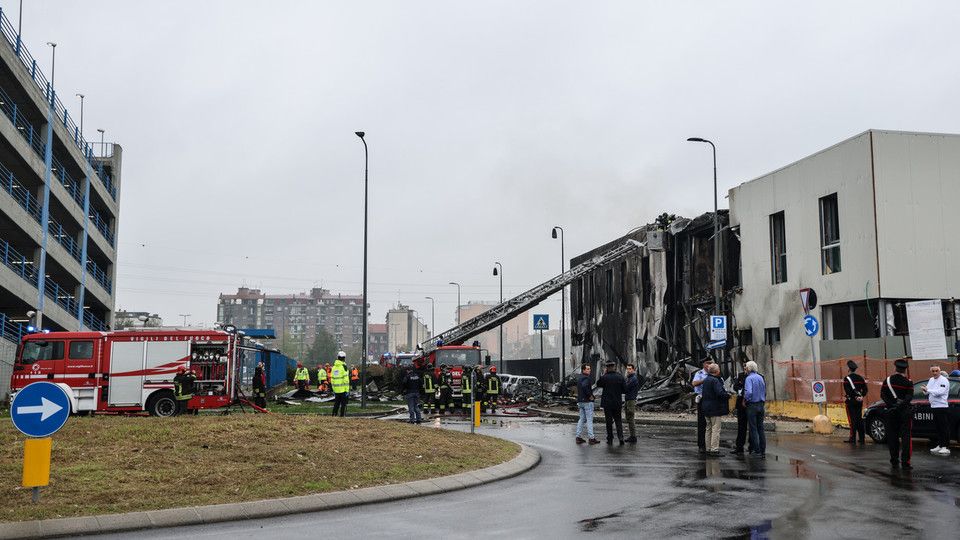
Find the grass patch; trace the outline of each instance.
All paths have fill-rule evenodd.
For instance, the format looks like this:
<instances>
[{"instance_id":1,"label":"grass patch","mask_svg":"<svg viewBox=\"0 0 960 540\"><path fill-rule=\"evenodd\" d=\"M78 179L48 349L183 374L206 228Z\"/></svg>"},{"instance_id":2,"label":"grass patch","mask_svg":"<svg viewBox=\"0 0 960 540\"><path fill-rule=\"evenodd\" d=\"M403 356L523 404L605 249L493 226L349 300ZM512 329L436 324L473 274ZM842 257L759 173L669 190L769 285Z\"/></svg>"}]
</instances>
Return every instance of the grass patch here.
<instances>
[{"instance_id":1,"label":"grass patch","mask_svg":"<svg viewBox=\"0 0 960 540\"><path fill-rule=\"evenodd\" d=\"M331 414L332 410L332 402L322 403L306 402L302 402L298 405L286 405L269 401L268 408L271 412L281 414ZM386 402L368 402L366 409L361 408L359 402L355 403L350 401L347 407L347 414L373 414L389 412L393 410L397 407L406 404Z\"/></svg>"},{"instance_id":2,"label":"grass patch","mask_svg":"<svg viewBox=\"0 0 960 540\"><path fill-rule=\"evenodd\" d=\"M30 503L30 489L20 487L24 436L7 423L0 426L0 522L79 516L264 499L357 488L435 477L485 467L509 460L518 454L519 446L496 438L385 421L317 416L247 415L160 418L96 416L72 418L54 437L50 487L43 488L39 504Z\"/></svg>"}]
</instances>

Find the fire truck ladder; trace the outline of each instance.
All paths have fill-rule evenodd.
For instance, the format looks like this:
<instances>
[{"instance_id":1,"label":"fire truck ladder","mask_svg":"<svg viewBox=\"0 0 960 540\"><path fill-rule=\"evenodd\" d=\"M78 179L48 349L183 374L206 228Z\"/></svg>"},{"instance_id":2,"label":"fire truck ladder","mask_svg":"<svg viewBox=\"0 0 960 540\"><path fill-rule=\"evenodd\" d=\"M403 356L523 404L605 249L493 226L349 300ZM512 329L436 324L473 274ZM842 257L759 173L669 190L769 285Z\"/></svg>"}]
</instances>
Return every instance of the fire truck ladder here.
<instances>
[{"instance_id":1,"label":"fire truck ladder","mask_svg":"<svg viewBox=\"0 0 960 540\"><path fill-rule=\"evenodd\" d=\"M447 345L461 344L470 338L500 325L521 313L537 305L545 299L569 284L599 267L616 262L646 245L630 238L625 243L574 267L560 275L494 307L463 323L428 339L420 345L426 355L436 349L438 340Z\"/></svg>"}]
</instances>

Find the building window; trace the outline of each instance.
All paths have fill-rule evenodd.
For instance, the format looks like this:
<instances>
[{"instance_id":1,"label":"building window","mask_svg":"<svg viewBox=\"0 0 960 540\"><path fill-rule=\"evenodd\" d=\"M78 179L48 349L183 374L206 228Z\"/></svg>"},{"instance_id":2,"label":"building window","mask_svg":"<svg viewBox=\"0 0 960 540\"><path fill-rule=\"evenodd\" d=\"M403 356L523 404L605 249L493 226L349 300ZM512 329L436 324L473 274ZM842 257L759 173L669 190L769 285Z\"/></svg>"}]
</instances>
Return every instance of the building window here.
<instances>
[{"instance_id":1,"label":"building window","mask_svg":"<svg viewBox=\"0 0 960 540\"><path fill-rule=\"evenodd\" d=\"M785 236L785 216L783 211L770 215L770 239L771 261L771 269L772 283L776 284L787 282L787 258Z\"/></svg>"},{"instance_id":2,"label":"building window","mask_svg":"<svg viewBox=\"0 0 960 540\"><path fill-rule=\"evenodd\" d=\"M740 346L753 346L753 339L752 328L748 327L746 328L741 328L737 329L738 338L738 342Z\"/></svg>"},{"instance_id":3,"label":"building window","mask_svg":"<svg viewBox=\"0 0 960 540\"><path fill-rule=\"evenodd\" d=\"M830 340L867 339L879 337L878 317L877 316L878 304L875 299L868 302L864 301L823 306L824 330L824 338Z\"/></svg>"},{"instance_id":4,"label":"building window","mask_svg":"<svg viewBox=\"0 0 960 540\"><path fill-rule=\"evenodd\" d=\"M819 199L821 240L821 251L822 273L826 275L841 271L840 237L838 217L838 207L837 194L835 193Z\"/></svg>"},{"instance_id":5,"label":"building window","mask_svg":"<svg viewBox=\"0 0 960 540\"><path fill-rule=\"evenodd\" d=\"M765 328L764 333L764 343L767 345L775 345L779 344L781 340L780 335L780 331L779 327L774 327L772 328Z\"/></svg>"}]
</instances>

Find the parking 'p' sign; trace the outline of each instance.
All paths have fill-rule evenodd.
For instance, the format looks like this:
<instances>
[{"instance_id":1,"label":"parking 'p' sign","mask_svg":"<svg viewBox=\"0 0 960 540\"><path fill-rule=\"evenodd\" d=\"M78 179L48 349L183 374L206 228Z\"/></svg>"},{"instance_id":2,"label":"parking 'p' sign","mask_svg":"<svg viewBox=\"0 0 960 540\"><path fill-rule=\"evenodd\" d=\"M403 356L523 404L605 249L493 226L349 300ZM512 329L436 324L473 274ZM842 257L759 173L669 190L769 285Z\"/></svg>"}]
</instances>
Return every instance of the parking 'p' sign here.
<instances>
[{"instance_id":1,"label":"parking 'p' sign","mask_svg":"<svg viewBox=\"0 0 960 540\"><path fill-rule=\"evenodd\" d=\"M16 394L10 408L11 418L15 427L25 435L32 437L46 437L61 429L69 417L71 409L70 398L62 387L53 383L41 381L30 384Z\"/></svg>"}]
</instances>

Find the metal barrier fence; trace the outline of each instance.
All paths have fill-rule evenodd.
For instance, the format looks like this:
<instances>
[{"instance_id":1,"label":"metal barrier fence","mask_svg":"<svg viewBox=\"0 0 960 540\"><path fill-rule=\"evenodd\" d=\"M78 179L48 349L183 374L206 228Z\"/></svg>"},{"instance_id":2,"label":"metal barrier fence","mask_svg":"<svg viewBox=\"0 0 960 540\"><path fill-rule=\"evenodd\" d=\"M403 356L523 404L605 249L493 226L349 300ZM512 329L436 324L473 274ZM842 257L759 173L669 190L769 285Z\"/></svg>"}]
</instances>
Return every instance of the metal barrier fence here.
<instances>
[{"instance_id":1,"label":"metal barrier fence","mask_svg":"<svg viewBox=\"0 0 960 540\"><path fill-rule=\"evenodd\" d=\"M825 384L828 403L842 403L844 394L843 385L844 379L848 373L847 362L852 359L858 366L857 373L867 381L868 390L867 401L880 400L880 389L886 378L896 372L894 366L895 359L884 359L872 358L863 355L851 357L820 361L821 379ZM775 361L779 368L787 370L784 386L788 399L804 402L812 402L812 383L814 379L814 365L810 360L795 360ZM941 360L916 360L908 359L909 365L907 375L915 382L929 378L929 367L938 365L949 373L954 369L960 369L960 363L957 359Z\"/></svg>"}]
</instances>

